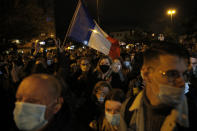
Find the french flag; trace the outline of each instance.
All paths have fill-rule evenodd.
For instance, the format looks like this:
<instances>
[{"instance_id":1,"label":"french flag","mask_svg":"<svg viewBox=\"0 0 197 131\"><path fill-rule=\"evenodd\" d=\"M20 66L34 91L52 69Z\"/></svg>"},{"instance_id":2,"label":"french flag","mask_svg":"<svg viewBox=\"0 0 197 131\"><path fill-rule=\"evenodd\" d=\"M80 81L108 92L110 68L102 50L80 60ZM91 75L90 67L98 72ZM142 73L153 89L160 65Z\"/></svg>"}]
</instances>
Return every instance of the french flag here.
<instances>
[{"instance_id":1,"label":"french flag","mask_svg":"<svg viewBox=\"0 0 197 131\"><path fill-rule=\"evenodd\" d=\"M108 55L113 59L120 56L120 52L119 41L112 38L100 28L98 24L92 19L88 12L88 11L81 0L79 0L77 7L68 30L66 37L68 37L75 41L80 42L106 55Z\"/></svg>"}]
</instances>

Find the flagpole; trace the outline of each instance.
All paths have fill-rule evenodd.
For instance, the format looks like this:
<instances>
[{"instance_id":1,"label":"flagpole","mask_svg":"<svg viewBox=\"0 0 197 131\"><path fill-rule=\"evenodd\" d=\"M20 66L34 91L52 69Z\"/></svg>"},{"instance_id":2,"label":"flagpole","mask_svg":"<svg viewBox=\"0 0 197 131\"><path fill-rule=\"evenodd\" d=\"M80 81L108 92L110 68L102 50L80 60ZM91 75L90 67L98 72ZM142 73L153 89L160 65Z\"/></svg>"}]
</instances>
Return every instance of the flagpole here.
<instances>
[{"instance_id":1,"label":"flagpole","mask_svg":"<svg viewBox=\"0 0 197 131\"><path fill-rule=\"evenodd\" d=\"M97 0L97 20L98 24L100 24L99 13L99 0Z\"/></svg>"},{"instance_id":2,"label":"flagpole","mask_svg":"<svg viewBox=\"0 0 197 131\"><path fill-rule=\"evenodd\" d=\"M81 0L79 0L77 4L77 6L71 21L71 24L69 24L69 28L68 29L65 37L63 42L63 46L65 44L67 37L71 27L72 27L73 23L73 22L76 18L76 16L78 12L81 5Z\"/></svg>"}]
</instances>

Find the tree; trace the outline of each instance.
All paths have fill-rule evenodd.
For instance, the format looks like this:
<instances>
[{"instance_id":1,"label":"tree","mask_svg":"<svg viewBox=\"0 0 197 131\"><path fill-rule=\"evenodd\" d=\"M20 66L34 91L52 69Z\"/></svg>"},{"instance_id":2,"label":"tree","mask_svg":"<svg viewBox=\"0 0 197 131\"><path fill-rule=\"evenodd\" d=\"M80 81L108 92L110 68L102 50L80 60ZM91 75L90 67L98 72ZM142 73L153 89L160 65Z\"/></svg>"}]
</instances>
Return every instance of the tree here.
<instances>
[{"instance_id":1,"label":"tree","mask_svg":"<svg viewBox=\"0 0 197 131\"><path fill-rule=\"evenodd\" d=\"M29 1L23 0L16 0L12 3L11 4L10 9L5 9L4 12L5 12L0 19L0 32L1 36L4 36L8 38L8 39L17 38L27 40L29 40L35 37L39 37L41 33L48 33L53 32L54 34L54 20L47 20L50 19L48 18L53 19L53 17L46 14L45 10L39 6L36 0L27 0Z\"/></svg>"}]
</instances>

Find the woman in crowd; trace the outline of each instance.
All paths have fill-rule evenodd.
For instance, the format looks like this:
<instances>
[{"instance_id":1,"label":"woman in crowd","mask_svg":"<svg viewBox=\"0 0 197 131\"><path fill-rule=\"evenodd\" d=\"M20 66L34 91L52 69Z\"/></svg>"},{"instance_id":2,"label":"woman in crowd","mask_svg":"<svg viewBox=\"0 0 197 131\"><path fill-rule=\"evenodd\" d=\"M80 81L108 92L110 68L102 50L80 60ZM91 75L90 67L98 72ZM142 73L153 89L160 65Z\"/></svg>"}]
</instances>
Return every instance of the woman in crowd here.
<instances>
[{"instance_id":1,"label":"woman in crowd","mask_svg":"<svg viewBox=\"0 0 197 131\"><path fill-rule=\"evenodd\" d=\"M95 82L94 75L93 77L92 71L93 73L91 66L92 68L92 65L89 58L87 57L82 57L79 61L79 67L77 71L73 74L72 75L72 79L73 79L71 84L73 92L79 97L85 97L87 100L88 98L92 92L92 87L94 86Z\"/></svg>"},{"instance_id":2,"label":"woman in crowd","mask_svg":"<svg viewBox=\"0 0 197 131\"><path fill-rule=\"evenodd\" d=\"M113 88L118 88L122 89L126 94L127 88L126 81L126 77L124 73L123 72L123 61L121 57L117 58L116 57L113 61L112 67L112 71L113 71L111 75L111 80L110 82Z\"/></svg>"},{"instance_id":3,"label":"woman in crowd","mask_svg":"<svg viewBox=\"0 0 197 131\"><path fill-rule=\"evenodd\" d=\"M91 94L89 99L86 100L84 104L80 104L80 106L77 110L75 114L76 118L76 120L75 120L78 126L76 130L82 130L87 131L92 129L89 127L89 123L93 120L97 120L102 113L103 113L104 105L104 101L105 97L112 89L110 83L106 81L100 81L98 82L97 82L93 89L93 90L92 94Z\"/></svg>"},{"instance_id":4,"label":"woman in crowd","mask_svg":"<svg viewBox=\"0 0 197 131\"><path fill-rule=\"evenodd\" d=\"M107 95L105 98L104 105L104 112L100 115L99 119L96 120L91 123L90 122L90 127L95 131L118 131L120 122L120 111L121 105L124 101L125 100L125 96L124 92L120 89L112 89Z\"/></svg>"},{"instance_id":5,"label":"woman in crowd","mask_svg":"<svg viewBox=\"0 0 197 131\"><path fill-rule=\"evenodd\" d=\"M112 61L111 58L108 56L104 56L100 58L97 64L97 66L94 71L93 73L95 76L97 80L97 81L104 80L110 81L111 79L112 68L111 70Z\"/></svg>"}]
</instances>

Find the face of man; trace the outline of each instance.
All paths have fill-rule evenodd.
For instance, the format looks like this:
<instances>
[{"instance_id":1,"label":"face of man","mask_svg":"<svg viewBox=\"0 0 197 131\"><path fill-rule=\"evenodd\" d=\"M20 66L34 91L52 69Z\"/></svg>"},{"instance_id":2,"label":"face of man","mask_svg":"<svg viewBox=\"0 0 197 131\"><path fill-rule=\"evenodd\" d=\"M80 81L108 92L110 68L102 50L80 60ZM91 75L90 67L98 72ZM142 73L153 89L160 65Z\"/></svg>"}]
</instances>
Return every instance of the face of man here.
<instances>
[{"instance_id":1,"label":"face of man","mask_svg":"<svg viewBox=\"0 0 197 131\"><path fill-rule=\"evenodd\" d=\"M86 60L82 60L80 64L80 67L83 72L85 72L89 71L90 67L90 65L88 61Z\"/></svg>"},{"instance_id":2,"label":"face of man","mask_svg":"<svg viewBox=\"0 0 197 131\"><path fill-rule=\"evenodd\" d=\"M53 89L49 88L50 85L45 81L33 78L28 78L30 79L25 79L20 85L17 91L16 98L17 100L15 101L20 102L24 102L28 103L44 105L46 106L45 119L47 120L53 116L56 112L54 112L53 107L56 99L52 96Z\"/></svg>"},{"instance_id":3,"label":"face of man","mask_svg":"<svg viewBox=\"0 0 197 131\"><path fill-rule=\"evenodd\" d=\"M116 127L120 125L120 115L121 103L119 101L111 100L106 100L105 105L105 117L110 124L114 127Z\"/></svg>"},{"instance_id":4,"label":"face of man","mask_svg":"<svg viewBox=\"0 0 197 131\"><path fill-rule=\"evenodd\" d=\"M122 104L118 101L111 100L107 100L105 103L105 112L109 113L110 114L116 114L120 113L121 105Z\"/></svg>"},{"instance_id":5,"label":"face of man","mask_svg":"<svg viewBox=\"0 0 197 131\"><path fill-rule=\"evenodd\" d=\"M153 61L150 65L146 66L145 67L142 72L143 76L144 81L145 79L146 87L146 94L150 101L152 105L159 105L160 103L160 101L158 97L161 92L161 88L160 85L171 86L169 87L178 88L184 88L185 81L184 77L186 71L187 72L188 65L186 60L177 56L167 55L161 55L158 60Z\"/></svg>"}]
</instances>

